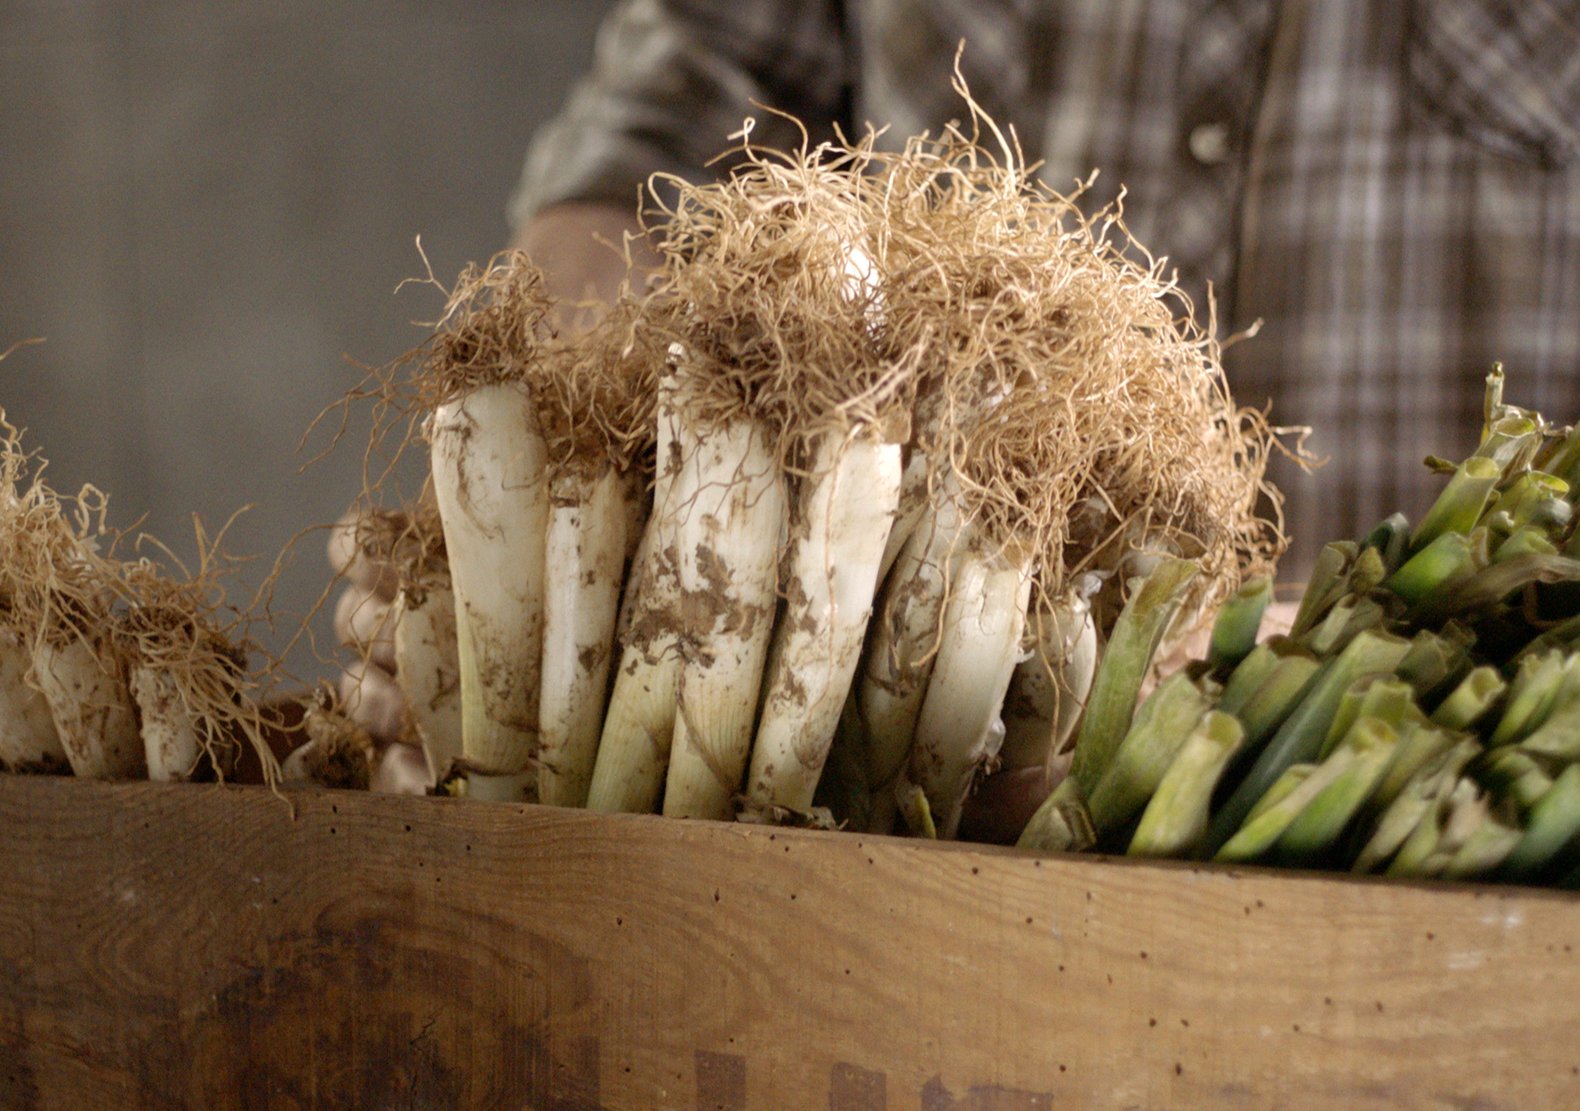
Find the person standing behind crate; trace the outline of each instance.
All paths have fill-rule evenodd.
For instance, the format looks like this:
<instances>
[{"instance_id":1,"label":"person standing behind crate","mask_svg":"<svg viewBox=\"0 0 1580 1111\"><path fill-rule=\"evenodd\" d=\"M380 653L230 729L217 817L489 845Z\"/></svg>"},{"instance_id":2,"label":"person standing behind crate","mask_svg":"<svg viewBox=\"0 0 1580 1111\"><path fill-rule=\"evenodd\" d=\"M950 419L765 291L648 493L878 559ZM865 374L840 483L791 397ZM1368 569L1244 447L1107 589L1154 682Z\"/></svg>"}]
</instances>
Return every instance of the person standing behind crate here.
<instances>
[{"instance_id":1,"label":"person standing behind crate","mask_svg":"<svg viewBox=\"0 0 1580 1111\"><path fill-rule=\"evenodd\" d=\"M1066 192L1099 169L1082 203L1094 209L1123 196L1127 224L1137 239L1178 267L1180 285L1203 313L1213 290L1220 336L1262 320L1260 334L1224 352L1229 381L1241 405L1271 405L1275 423L1313 427L1308 447L1328 463L1310 475L1275 466L1292 543L1284 574L1297 580L1324 539L1361 533L1390 512L1420 513L1439 484L1420 463L1427 453L1478 435L1485 368L1501 359L1517 377L1526 403L1547 413L1580 413L1580 0L1028 0L1024 3L917 0L625 0L601 28L594 63L557 118L534 139L511 211L517 238L564 296L611 295L624 265L604 243L636 229L637 188L655 171L696 179L724 169L704 166L751 115L754 145L792 147L802 141L793 124L755 105L768 105L805 121L813 140L882 126L881 148L964 114L950 81L956 55L973 97L1001 124L1010 124L1044 181ZM398 720L395 684L374 670L360 687L357 715L370 722Z\"/></svg>"},{"instance_id":2,"label":"person standing behind crate","mask_svg":"<svg viewBox=\"0 0 1580 1111\"><path fill-rule=\"evenodd\" d=\"M633 228L637 186L656 170L694 179L749 114L754 145L789 147L801 141L792 123L753 106L753 101L800 117L816 139L875 125L886 147L964 113L949 81L957 47L972 95L998 122L1011 124L1043 180L1064 190L1100 170L1082 205L1095 209L1125 192L1126 222L1139 241L1169 259L1200 312L1214 289L1221 335L1263 320L1261 333L1224 354L1231 384L1241 404L1272 404L1276 422L1312 426L1311 448L1330 462L1308 478L1283 472L1294 572L1330 537L1360 534L1390 512L1421 512L1439 484L1419 463L1426 454L1477 435L1486 367L1503 360L1535 409L1580 413L1580 0L1337 0L1279 3L1274 0L1055 0L1039 3L952 3L941 0L717 0L688 3L628 0L604 24L593 69L533 143L511 212L520 239L566 292L611 288L620 263L590 235Z\"/></svg>"}]
</instances>

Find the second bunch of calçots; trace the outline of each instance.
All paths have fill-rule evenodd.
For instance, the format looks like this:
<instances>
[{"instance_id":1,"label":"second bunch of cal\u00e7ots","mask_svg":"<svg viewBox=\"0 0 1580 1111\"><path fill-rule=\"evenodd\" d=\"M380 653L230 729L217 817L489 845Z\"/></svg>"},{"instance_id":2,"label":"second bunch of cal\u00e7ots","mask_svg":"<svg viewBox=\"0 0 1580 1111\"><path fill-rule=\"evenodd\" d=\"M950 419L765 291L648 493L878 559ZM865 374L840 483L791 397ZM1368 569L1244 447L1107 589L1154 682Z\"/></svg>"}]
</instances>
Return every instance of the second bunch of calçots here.
<instances>
[{"instance_id":1,"label":"second bunch of cal\u00e7ots","mask_svg":"<svg viewBox=\"0 0 1580 1111\"><path fill-rule=\"evenodd\" d=\"M1580 884L1580 538L1574 509L1580 478L1580 432L1504 402L1502 367L1489 374L1482 443L1459 464L1427 460L1448 477L1442 493L1418 523L1394 514L1361 540L1332 542L1322 550L1289 632L1256 642L1256 630L1271 593L1266 583L1250 583L1219 613L1209 654L1165 679L1146 700L1101 711L1096 694L1083 727L1075 774L1041 809L1021 837L1023 845L1428 877ZM1192 574L1188 564L1158 567L1121 618L1116 637L1166 621L1178 581ZM1097 677L1098 691L1141 673L1151 655L1144 643L1135 661L1108 654Z\"/></svg>"}]
</instances>

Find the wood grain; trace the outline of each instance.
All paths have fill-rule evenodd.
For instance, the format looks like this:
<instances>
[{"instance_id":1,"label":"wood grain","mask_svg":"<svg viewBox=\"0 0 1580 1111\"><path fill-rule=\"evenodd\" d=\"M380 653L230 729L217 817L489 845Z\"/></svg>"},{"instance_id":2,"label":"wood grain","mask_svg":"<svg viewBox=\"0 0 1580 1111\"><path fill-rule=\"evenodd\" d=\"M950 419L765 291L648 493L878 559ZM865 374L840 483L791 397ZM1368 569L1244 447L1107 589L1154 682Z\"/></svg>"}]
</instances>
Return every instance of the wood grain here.
<instances>
[{"instance_id":1,"label":"wood grain","mask_svg":"<svg viewBox=\"0 0 1580 1111\"><path fill-rule=\"evenodd\" d=\"M1068 858L855 836L310 790L279 798L257 787L102 785L65 779L0 778L0 1101L4 1109L613 1108L998 1111L1064 1108L1523 1108L1579 1106L1580 900L1528 890L1358 882L1332 877Z\"/></svg>"}]
</instances>

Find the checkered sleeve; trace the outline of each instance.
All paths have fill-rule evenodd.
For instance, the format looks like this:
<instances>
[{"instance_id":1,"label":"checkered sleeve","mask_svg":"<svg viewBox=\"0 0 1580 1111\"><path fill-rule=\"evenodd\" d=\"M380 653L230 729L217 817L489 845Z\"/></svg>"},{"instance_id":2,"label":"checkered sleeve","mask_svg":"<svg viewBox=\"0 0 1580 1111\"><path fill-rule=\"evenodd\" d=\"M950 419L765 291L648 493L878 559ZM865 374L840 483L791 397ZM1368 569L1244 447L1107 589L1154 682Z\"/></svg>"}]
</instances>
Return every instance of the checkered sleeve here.
<instances>
[{"instance_id":1,"label":"checkered sleeve","mask_svg":"<svg viewBox=\"0 0 1580 1111\"><path fill-rule=\"evenodd\" d=\"M801 138L793 125L756 105L767 105L806 120L814 140L825 136L844 113L849 89L842 12L839 0L778 0L743 4L732 0L626 0L612 12L599 32L592 69L577 85L561 113L538 133L531 146L509 214L517 227L539 208L566 201L635 202L638 186L656 172L696 179L748 116L755 118L754 141L777 146L798 144Z\"/></svg>"},{"instance_id":2,"label":"checkered sleeve","mask_svg":"<svg viewBox=\"0 0 1580 1111\"><path fill-rule=\"evenodd\" d=\"M1580 151L1580 0L1417 0L1411 16L1415 47L1410 58L1411 75L1439 110L1457 124L1462 133L1510 156L1527 158L1552 166L1566 166Z\"/></svg>"}]
</instances>

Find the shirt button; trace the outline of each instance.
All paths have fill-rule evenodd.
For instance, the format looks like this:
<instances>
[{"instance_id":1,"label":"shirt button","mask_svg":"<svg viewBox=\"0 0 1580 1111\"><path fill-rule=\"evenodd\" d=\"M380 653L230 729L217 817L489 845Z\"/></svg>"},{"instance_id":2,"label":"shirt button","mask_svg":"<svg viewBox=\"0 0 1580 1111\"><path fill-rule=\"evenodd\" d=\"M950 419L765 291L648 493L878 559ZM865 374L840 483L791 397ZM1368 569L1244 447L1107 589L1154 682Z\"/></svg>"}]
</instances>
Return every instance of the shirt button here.
<instances>
[{"instance_id":1,"label":"shirt button","mask_svg":"<svg viewBox=\"0 0 1580 1111\"><path fill-rule=\"evenodd\" d=\"M1220 122L1201 124L1190 131L1188 138L1188 148L1192 156L1201 164L1207 166L1218 165L1226 161L1230 154L1229 129L1227 124Z\"/></svg>"}]
</instances>

